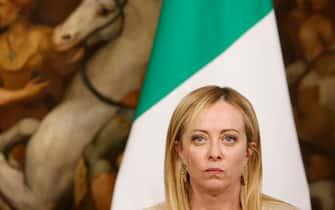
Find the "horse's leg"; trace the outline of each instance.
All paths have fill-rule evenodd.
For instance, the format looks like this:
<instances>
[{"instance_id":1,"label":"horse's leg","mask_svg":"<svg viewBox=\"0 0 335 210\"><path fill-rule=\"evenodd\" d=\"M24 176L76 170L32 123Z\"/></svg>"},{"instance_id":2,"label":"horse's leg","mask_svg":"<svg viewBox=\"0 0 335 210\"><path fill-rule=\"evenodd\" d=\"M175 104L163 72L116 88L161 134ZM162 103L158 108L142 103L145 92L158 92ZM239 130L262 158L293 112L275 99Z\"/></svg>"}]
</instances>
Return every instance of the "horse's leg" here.
<instances>
[{"instance_id":1,"label":"horse's leg","mask_svg":"<svg viewBox=\"0 0 335 210\"><path fill-rule=\"evenodd\" d=\"M20 121L12 127L6 131L0 134L0 152L2 152L8 148L8 146L14 145L19 142L23 139L32 135L38 128L40 124L40 121L36 119L32 118L27 118Z\"/></svg>"},{"instance_id":2,"label":"horse's leg","mask_svg":"<svg viewBox=\"0 0 335 210\"><path fill-rule=\"evenodd\" d=\"M119 110L103 127L96 136L93 142L92 142L85 148L84 153L84 157L88 167L90 179L102 172L114 169L115 171L115 166L110 166L109 161L116 162L117 156L124 149L129 132L134 111L132 110Z\"/></svg>"},{"instance_id":3,"label":"horse's leg","mask_svg":"<svg viewBox=\"0 0 335 210\"><path fill-rule=\"evenodd\" d=\"M4 155L0 153L0 185L1 193L11 206L21 210L26 209L33 209L31 205L34 204L34 208L37 202L37 198L34 194L25 183L23 173L18 170L14 169L10 167L5 159ZM35 208L35 210L41 210L44 208Z\"/></svg>"},{"instance_id":4,"label":"horse's leg","mask_svg":"<svg viewBox=\"0 0 335 210\"><path fill-rule=\"evenodd\" d=\"M117 158L125 146L127 137L128 136L131 124L131 120L134 112L133 110L119 110L103 127L93 141L85 148L84 157L88 167L90 187L90 191L97 210L109 210L110 208L117 168L116 163Z\"/></svg>"},{"instance_id":5,"label":"horse's leg","mask_svg":"<svg viewBox=\"0 0 335 210\"><path fill-rule=\"evenodd\" d=\"M25 173L27 184L39 197L41 201L49 207L43 210L48 210L55 206L61 197L70 190L73 181L75 169L82 155L83 150L90 142L96 133L113 114L115 112L115 108L97 102L95 100L80 100L73 102L68 102L64 103L45 118L39 129L30 140L27 149L26 158ZM36 210L33 208L26 210Z\"/></svg>"},{"instance_id":6,"label":"horse's leg","mask_svg":"<svg viewBox=\"0 0 335 210\"><path fill-rule=\"evenodd\" d=\"M14 207L19 210L50 210L54 208L61 197L70 189L73 178L75 168L82 154L84 148L91 140L100 127L111 117L115 110L109 106L98 103L93 100L80 100L73 103L65 103L50 113L43 121L38 130L28 142L26 156L26 162L24 174L11 168L2 156L0 163L0 192L9 202Z\"/></svg>"},{"instance_id":7,"label":"horse's leg","mask_svg":"<svg viewBox=\"0 0 335 210\"><path fill-rule=\"evenodd\" d=\"M34 209L39 210L44 208L36 208L38 200L33 192L29 188L25 183L24 174L19 170L12 168L7 162L3 153L0 153L0 193L5 199L9 204L17 209ZM20 121L12 127L0 135L0 152L7 150L10 146L20 142L21 140L31 136L36 132L40 124L39 120L32 118L27 118Z\"/></svg>"}]
</instances>

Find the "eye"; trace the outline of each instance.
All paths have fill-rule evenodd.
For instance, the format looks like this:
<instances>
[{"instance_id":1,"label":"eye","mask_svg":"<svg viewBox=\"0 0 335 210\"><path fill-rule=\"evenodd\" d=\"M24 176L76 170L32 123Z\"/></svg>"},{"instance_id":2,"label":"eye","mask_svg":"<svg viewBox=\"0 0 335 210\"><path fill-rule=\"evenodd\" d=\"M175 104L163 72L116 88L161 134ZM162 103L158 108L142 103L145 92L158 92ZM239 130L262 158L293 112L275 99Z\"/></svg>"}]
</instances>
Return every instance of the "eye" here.
<instances>
[{"instance_id":1,"label":"eye","mask_svg":"<svg viewBox=\"0 0 335 210\"><path fill-rule=\"evenodd\" d=\"M197 134L195 134L191 136L191 141L196 145L201 145L205 143L206 141L206 140L205 136Z\"/></svg>"},{"instance_id":2,"label":"eye","mask_svg":"<svg viewBox=\"0 0 335 210\"><path fill-rule=\"evenodd\" d=\"M223 136L223 140L224 142L229 144L233 144L237 141L237 137L233 135L230 135L226 134Z\"/></svg>"},{"instance_id":3,"label":"eye","mask_svg":"<svg viewBox=\"0 0 335 210\"><path fill-rule=\"evenodd\" d=\"M105 17L109 15L116 10L114 9L105 7L101 7L98 11L97 14L100 16Z\"/></svg>"}]
</instances>

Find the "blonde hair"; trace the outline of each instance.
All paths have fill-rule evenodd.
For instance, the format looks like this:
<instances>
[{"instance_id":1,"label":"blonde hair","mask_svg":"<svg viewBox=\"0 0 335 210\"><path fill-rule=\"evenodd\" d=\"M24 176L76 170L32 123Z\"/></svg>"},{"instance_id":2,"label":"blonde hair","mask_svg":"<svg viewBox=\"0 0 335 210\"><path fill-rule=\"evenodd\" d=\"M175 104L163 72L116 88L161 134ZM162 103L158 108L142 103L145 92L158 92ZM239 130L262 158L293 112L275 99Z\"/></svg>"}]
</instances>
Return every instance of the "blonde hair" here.
<instances>
[{"instance_id":1,"label":"blonde hair","mask_svg":"<svg viewBox=\"0 0 335 210\"><path fill-rule=\"evenodd\" d=\"M261 210L261 201L262 197L261 190L262 170L260 141L259 128L255 113L251 104L248 100L234 89L226 87L207 86L195 90L183 98L176 108L171 118L167 134L164 169L164 175L166 200L167 210L190 210L189 197L189 180L184 178L181 171L183 166L174 148L175 143L180 141L186 125L203 110L219 100L222 100L236 107L241 113L244 119L246 135L248 144L255 141L255 147L249 147L254 151L249 158L244 176L245 179L241 189L241 202L243 209Z\"/></svg>"}]
</instances>

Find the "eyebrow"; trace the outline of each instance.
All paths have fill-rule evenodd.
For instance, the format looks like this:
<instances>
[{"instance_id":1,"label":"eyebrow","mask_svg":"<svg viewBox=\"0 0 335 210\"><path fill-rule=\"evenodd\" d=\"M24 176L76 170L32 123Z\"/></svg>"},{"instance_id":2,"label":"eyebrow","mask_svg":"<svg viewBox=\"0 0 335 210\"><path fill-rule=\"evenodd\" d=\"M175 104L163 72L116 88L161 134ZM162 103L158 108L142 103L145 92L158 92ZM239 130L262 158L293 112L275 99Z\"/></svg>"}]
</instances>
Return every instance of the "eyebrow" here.
<instances>
[{"instance_id":1,"label":"eyebrow","mask_svg":"<svg viewBox=\"0 0 335 210\"><path fill-rule=\"evenodd\" d=\"M219 133L224 133L229 131L233 131L239 133L241 132L236 129L231 128L229 129L225 129L221 130L222 131ZM207 134L209 133L205 130L199 129L195 129L191 131L193 132L197 131L202 132Z\"/></svg>"}]
</instances>

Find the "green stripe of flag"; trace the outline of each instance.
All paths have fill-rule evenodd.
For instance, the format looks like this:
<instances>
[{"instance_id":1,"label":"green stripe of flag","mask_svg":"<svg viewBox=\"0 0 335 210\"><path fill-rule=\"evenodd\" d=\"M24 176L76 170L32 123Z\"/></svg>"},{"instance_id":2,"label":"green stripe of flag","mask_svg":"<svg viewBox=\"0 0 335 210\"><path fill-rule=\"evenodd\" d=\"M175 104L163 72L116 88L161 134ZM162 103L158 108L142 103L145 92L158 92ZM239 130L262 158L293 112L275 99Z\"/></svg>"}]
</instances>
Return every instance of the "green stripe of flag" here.
<instances>
[{"instance_id":1,"label":"green stripe of flag","mask_svg":"<svg viewBox=\"0 0 335 210\"><path fill-rule=\"evenodd\" d=\"M224 51L245 32L272 10L272 5L271 0L241 0L237 1L231 0L164 0L163 3L158 27L149 65L146 75L139 104L135 116L136 118L160 100L189 77Z\"/></svg>"}]
</instances>

